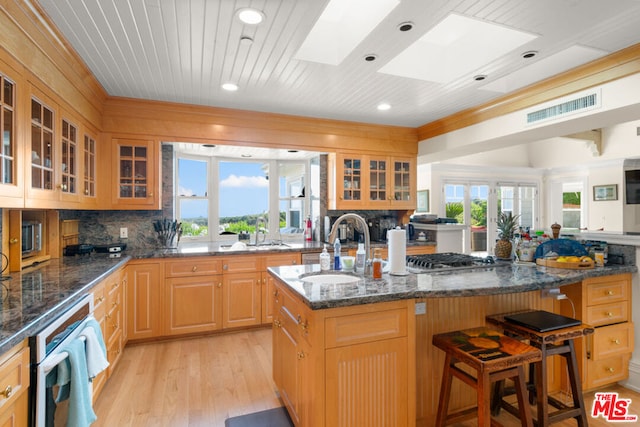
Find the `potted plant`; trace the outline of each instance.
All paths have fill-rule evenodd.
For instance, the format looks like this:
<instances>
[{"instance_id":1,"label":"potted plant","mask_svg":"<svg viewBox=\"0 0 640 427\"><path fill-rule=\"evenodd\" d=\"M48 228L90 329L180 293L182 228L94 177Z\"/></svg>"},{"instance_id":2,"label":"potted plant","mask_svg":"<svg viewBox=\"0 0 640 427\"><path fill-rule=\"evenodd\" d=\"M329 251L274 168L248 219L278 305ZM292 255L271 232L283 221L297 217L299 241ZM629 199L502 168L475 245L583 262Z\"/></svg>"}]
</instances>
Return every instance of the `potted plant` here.
<instances>
[{"instance_id":1,"label":"potted plant","mask_svg":"<svg viewBox=\"0 0 640 427\"><path fill-rule=\"evenodd\" d=\"M519 215L513 215L512 212L501 212L498 216L496 225L497 225L499 239L496 243L495 252L496 257L500 259L511 259L512 249L512 241L518 226L518 221Z\"/></svg>"}]
</instances>

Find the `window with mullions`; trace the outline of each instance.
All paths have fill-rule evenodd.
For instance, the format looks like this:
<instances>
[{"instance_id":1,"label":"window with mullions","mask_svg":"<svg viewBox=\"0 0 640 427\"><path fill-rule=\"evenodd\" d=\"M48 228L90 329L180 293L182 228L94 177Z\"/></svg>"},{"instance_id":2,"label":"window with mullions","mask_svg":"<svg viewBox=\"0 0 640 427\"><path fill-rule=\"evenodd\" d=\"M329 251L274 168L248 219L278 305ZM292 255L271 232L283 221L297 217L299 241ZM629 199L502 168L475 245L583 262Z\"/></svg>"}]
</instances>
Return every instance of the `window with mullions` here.
<instances>
[{"instance_id":1,"label":"window with mullions","mask_svg":"<svg viewBox=\"0 0 640 427\"><path fill-rule=\"evenodd\" d=\"M255 160L249 161L188 153L176 150L175 184L176 217L182 224L183 232L182 237L186 240L226 240L228 235L235 235L242 232L255 233L259 217L267 221L261 224L271 239L280 239L302 235L304 228L304 221L309 215L316 220L311 212L319 212L319 158L295 161Z\"/></svg>"},{"instance_id":2,"label":"window with mullions","mask_svg":"<svg viewBox=\"0 0 640 427\"><path fill-rule=\"evenodd\" d=\"M206 237L209 233L209 211L208 184L210 180L209 165L208 160L179 157L177 161L177 175L176 196L177 218L182 223L183 237Z\"/></svg>"},{"instance_id":3,"label":"window with mullions","mask_svg":"<svg viewBox=\"0 0 640 427\"><path fill-rule=\"evenodd\" d=\"M519 226L531 230L535 229L536 225L536 208L537 188L535 185L519 184L499 184L497 194L498 212L510 212L514 215L519 215Z\"/></svg>"}]
</instances>

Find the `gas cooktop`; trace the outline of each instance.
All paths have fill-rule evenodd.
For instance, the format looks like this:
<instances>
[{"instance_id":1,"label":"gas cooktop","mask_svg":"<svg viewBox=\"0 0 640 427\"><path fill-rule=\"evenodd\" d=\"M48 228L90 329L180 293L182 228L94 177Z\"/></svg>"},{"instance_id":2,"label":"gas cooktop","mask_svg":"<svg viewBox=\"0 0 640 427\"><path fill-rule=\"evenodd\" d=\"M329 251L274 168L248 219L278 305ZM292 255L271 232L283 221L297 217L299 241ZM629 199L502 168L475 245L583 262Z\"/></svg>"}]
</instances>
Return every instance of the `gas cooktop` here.
<instances>
[{"instance_id":1,"label":"gas cooktop","mask_svg":"<svg viewBox=\"0 0 640 427\"><path fill-rule=\"evenodd\" d=\"M407 261L407 267L410 272L419 273L431 273L441 271L446 272L464 269L468 269L494 267L498 266L509 265L509 263L497 263L494 258L490 256L484 257L478 257L465 254L455 253L434 253L436 254L414 255L410 255L406 257Z\"/></svg>"}]
</instances>

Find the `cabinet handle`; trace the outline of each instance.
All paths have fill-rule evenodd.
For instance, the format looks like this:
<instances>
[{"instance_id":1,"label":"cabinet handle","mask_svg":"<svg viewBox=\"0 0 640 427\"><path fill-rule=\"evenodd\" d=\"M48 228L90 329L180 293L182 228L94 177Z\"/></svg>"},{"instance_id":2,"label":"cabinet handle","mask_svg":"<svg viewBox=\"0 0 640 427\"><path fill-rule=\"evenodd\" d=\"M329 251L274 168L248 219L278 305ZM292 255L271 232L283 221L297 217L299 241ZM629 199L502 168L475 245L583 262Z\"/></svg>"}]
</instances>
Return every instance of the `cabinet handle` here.
<instances>
[{"instance_id":1,"label":"cabinet handle","mask_svg":"<svg viewBox=\"0 0 640 427\"><path fill-rule=\"evenodd\" d=\"M277 289L273 292L273 296L277 298L279 295L279 291Z\"/></svg>"},{"instance_id":2,"label":"cabinet handle","mask_svg":"<svg viewBox=\"0 0 640 427\"><path fill-rule=\"evenodd\" d=\"M16 238L11 238L9 241L10 244L14 244L18 243L18 239Z\"/></svg>"},{"instance_id":3,"label":"cabinet handle","mask_svg":"<svg viewBox=\"0 0 640 427\"><path fill-rule=\"evenodd\" d=\"M101 304L105 299L105 298L104 296L100 296L98 299L98 300Z\"/></svg>"},{"instance_id":4,"label":"cabinet handle","mask_svg":"<svg viewBox=\"0 0 640 427\"><path fill-rule=\"evenodd\" d=\"M606 312L605 315L609 317L613 317L614 314L611 312Z\"/></svg>"},{"instance_id":5,"label":"cabinet handle","mask_svg":"<svg viewBox=\"0 0 640 427\"><path fill-rule=\"evenodd\" d=\"M113 302L112 305L112 307L117 307L118 306L118 302Z\"/></svg>"},{"instance_id":6,"label":"cabinet handle","mask_svg":"<svg viewBox=\"0 0 640 427\"><path fill-rule=\"evenodd\" d=\"M282 327L282 323L277 319L276 318L273 322L273 325L278 328L281 328Z\"/></svg>"},{"instance_id":7,"label":"cabinet handle","mask_svg":"<svg viewBox=\"0 0 640 427\"><path fill-rule=\"evenodd\" d=\"M614 295L614 291L610 290L609 290L605 292L605 295L609 296L613 296Z\"/></svg>"},{"instance_id":8,"label":"cabinet handle","mask_svg":"<svg viewBox=\"0 0 640 427\"><path fill-rule=\"evenodd\" d=\"M226 264L223 265L223 270L228 270L228 265Z\"/></svg>"},{"instance_id":9,"label":"cabinet handle","mask_svg":"<svg viewBox=\"0 0 640 427\"><path fill-rule=\"evenodd\" d=\"M300 360L305 358L305 353L301 351L299 352L297 352L297 358Z\"/></svg>"},{"instance_id":10,"label":"cabinet handle","mask_svg":"<svg viewBox=\"0 0 640 427\"><path fill-rule=\"evenodd\" d=\"M611 342L613 344L619 345L622 342L618 339L612 339Z\"/></svg>"},{"instance_id":11,"label":"cabinet handle","mask_svg":"<svg viewBox=\"0 0 640 427\"><path fill-rule=\"evenodd\" d=\"M67 189L67 185L65 184L60 184L56 186L58 187L57 188L61 190L66 191Z\"/></svg>"},{"instance_id":12,"label":"cabinet handle","mask_svg":"<svg viewBox=\"0 0 640 427\"><path fill-rule=\"evenodd\" d=\"M222 283L220 281L217 285L218 288L221 288L222 287Z\"/></svg>"},{"instance_id":13,"label":"cabinet handle","mask_svg":"<svg viewBox=\"0 0 640 427\"><path fill-rule=\"evenodd\" d=\"M295 260L293 260L292 263L292 265L297 265L297 261Z\"/></svg>"},{"instance_id":14,"label":"cabinet handle","mask_svg":"<svg viewBox=\"0 0 640 427\"><path fill-rule=\"evenodd\" d=\"M605 369L606 371L606 372L610 373L614 373L615 371L615 369L611 367Z\"/></svg>"},{"instance_id":15,"label":"cabinet handle","mask_svg":"<svg viewBox=\"0 0 640 427\"><path fill-rule=\"evenodd\" d=\"M308 333L308 322L306 321L303 322L301 318L301 315L298 315L297 318L298 324L302 331L306 333L307 331Z\"/></svg>"},{"instance_id":16,"label":"cabinet handle","mask_svg":"<svg viewBox=\"0 0 640 427\"><path fill-rule=\"evenodd\" d=\"M194 265L192 268L192 272L196 272L197 270L197 266Z\"/></svg>"},{"instance_id":17,"label":"cabinet handle","mask_svg":"<svg viewBox=\"0 0 640 427\"><path fill-rule=\"evenodd\" d=\"M12 387L13 386L9 385L2 391L0 391L0 395L5 397L7 400L12 394Z\"/></svg>"}]
</instances>

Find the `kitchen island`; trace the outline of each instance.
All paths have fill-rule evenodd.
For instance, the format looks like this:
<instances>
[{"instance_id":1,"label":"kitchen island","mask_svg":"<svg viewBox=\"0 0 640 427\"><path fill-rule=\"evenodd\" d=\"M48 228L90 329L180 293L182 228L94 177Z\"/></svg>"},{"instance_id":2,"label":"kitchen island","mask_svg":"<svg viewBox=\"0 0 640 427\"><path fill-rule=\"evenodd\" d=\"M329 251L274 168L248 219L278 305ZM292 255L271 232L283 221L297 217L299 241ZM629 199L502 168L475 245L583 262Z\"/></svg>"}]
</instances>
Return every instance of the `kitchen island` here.
<instances>
[{"instance_id":1,"label":"kitchen island","mask_svg":"<svg viewBox=\"0 0 640 427\"><path fill-rule=\"evenodd\" d=\"M636 266L615 266L585 270L572 270L506 263L484 268L431 274L387 275L377 280L362 276L347 284L322 283L318 278L311 283L308 277L322 274L317 266L292 266L268 268L276 283L273 338L274 352L274 380L294 422L306 426L375 425L410 425L431 426L435 420L444 355L431 345L431 337L437 333L483 325L487 315L527 309L538 309L566 313L565 301L541 297L541 289L581 286L592 281L610 283L630 289L631 273L637 271ZM475 391L454 382L450 410L472 406L475 399ZM551 385L552 390L562 388L562 376L554 373ZM621 360L629 361L626 353Z\"/></svg>"}]
</instances>

